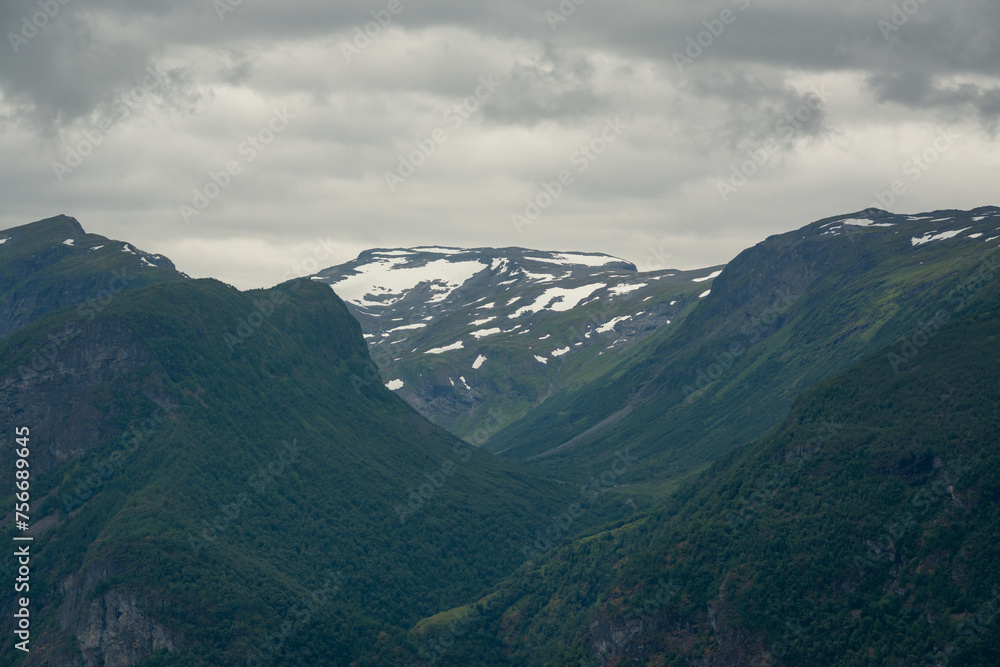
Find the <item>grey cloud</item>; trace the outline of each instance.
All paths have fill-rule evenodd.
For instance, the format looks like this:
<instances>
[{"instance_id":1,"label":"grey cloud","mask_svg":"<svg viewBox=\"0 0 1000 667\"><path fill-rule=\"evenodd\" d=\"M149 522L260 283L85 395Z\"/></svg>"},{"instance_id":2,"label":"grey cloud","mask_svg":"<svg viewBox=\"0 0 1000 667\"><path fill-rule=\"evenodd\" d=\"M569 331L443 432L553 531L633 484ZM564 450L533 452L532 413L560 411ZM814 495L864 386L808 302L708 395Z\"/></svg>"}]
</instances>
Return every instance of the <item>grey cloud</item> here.
<instances>
[{"instance_id":1,"label":"grey cloud","mask_svg":"<svg viewBox=\"0 0 1000 667\"><path fill-rule=\"evenodd\" d=\"M533 62L516 64L506 76L501 91L490 98L483 108L483 115L486 120L499 123L533 125L541 121L552 120L563 121L586 117L605 111L609 106L609 101L596 92L592 81L595 71L593 64L585 57L579 57L568 63L545 65Z\"/></svg>"},{"instance_id":2,"label":"grey cloud","mask_svg":"<svg viewBox=\"0 0 1000 667\"><path fill-rule=\"evenodd\" d=\"M720 101L727 106L723 121L702 140L707 142L704 149L710 149L714 146L723 146L736 153L755 150L768 141L774 141L788 149L804 139L817 139L829 135L832 129L825 107L825 92L821 90L802 92L790 86L780 74L769 72L762 76L749 72L744 68L737 70L716 68L709 70L710 74L694 82L690 87L691 92L707 104L713 101Z\"/></svg>"}]
</instances>

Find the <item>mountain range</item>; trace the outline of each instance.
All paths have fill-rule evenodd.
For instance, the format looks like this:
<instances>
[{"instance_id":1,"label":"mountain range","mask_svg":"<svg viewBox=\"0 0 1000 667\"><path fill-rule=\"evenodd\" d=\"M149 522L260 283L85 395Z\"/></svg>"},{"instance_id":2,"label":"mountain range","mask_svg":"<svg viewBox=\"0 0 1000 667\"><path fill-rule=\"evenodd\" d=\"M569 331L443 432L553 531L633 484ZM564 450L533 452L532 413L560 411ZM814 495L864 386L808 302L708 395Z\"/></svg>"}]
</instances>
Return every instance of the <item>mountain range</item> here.
<instances>
[{"instance_id":1,"label":"mountain range","mask_svg":"<svg viewBox=\"0 0 1000 667\"><path fill-rule=\"evenodd\" d=\"M31 428L31 528L19 532L12 511L3 518L8 535L31 536L31 654L14 650L14 600L3 597L4 665L397 665L702 665L997 664L1000 655L1000 580L995 536L1000 532L999 422L1000 208L901 215L874 209L828 218L762 241L723 266L641 273L628 261L593 253L430 247L368 250L351 262L267 289L242 292L213 279L190 279L165 258L86 231L64 215L0 232L0 414L6 432ZM12 477L16 451L1 449L1 468Z\"/></svg>"}]
</instances>

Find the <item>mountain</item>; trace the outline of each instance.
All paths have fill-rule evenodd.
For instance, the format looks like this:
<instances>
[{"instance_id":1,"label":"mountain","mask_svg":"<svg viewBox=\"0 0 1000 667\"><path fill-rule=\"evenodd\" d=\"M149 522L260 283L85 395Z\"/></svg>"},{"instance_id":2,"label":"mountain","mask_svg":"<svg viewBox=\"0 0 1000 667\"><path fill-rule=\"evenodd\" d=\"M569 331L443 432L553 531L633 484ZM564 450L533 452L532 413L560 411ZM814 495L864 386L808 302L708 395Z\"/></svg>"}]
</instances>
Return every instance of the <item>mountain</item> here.
<instances>
[{"instance_id":1,"label":"mountain","mask_svg":"<svg viewBox=\"0 0 1000 667\"><path fill-rule=\"evenodd\" d=\"M1000 532L1000 355L1000 278L994 275L970 299L965 313L939 322L899 365L899 346L890 344L804 391L778 425L761 439L728 452L662 504L579 539L561 539L477 603L436 615L421 624L427 645L438 648L436 665L866 665L956 665L984 667L1000 664L1000 550L995 539Z\"/></svg>"},{"instance_id":2,"label":"mountain","mask_svg":"<svg viewBox=\"0 0 1000 667\"><path fill-rule=\"evenodd\" d=\"M417 656L406 632L418 619L478 595L516 568L523 559L521 547L574 498L568 489L475 448L427 422L379 381L351 384L373 367L359 326L331 288L301 279L245 293L214 280L191 280L176 272L165 258L123 248L91 249L100 238L80 233L79 223L63 217L0 232L0 273L20 276L0 316L18 327L0 339L0 418L7 432L27 427L30 471L30 533L16 530L13 511L3 518L6 536L30 534L31 654L13 650L14 596L1 600L4 642L0 665L70 665L397 664ZM144 260L159 270L113 294L106 286L107 270ZM14 479L15 447L3 447L0 456L5 479ZM603 520L599 508L576 523ZM13 488L3 498L6 507L14 508Z\"/></svg>"},{"instance_id":3,"label":"mountain","mask_svg":"<svg viewBox=\"0 0 1000 667\"><path fill-rule=\"evenodd\" d=\"M124 290L185 278L166 257L144 252L129 244L86 233L77 220L64 215L0 231L0 249L3 258L0 262L0 338L48 313L70 305L79 305L86 314L101 308L105 299Z\"/></svg>"},{"instance_id":4,"label":"mountain","mask_svg":"<svg viewBox=\"0 0 1000 667\"><path fill-rule=\"evenodd\" d=\"M675 325L709 289L721 266L697 271L665 270L640 274L631 263L603 254L540 251L517 248L456 248L368 249L354 261L321 271L312 279L332 286L360 322L373 357L388 386L431 421L477 444L562 388L571 387L621 363L622 356L660 328Z\"/></svg>"},{"instance_id":5,"label":"mountain","mask_svg":"<svg viewBox=\"0 0 1000 667\"><path fill-rule=\"evenodd\" d=\"M911 348L937 326L936 317L956 317L998 268L996 249L1000 243L1000 208L987 207L971 211L943 211L907 217L873 209L817 221L799 230L769 238L733 259L713 282L711 291L681 322L656 331L633 358L578 387L570 387L553 394L519 420L492 435L484 447L552 475L583 481L610 466L624 442L638 461L626 481L639 483L635 490L656 494L663 484L698 469L734 447L761 436L782 418L802 390L886 345L897 344L900 368L906 367Z\"/></svg>"}]
</instances>

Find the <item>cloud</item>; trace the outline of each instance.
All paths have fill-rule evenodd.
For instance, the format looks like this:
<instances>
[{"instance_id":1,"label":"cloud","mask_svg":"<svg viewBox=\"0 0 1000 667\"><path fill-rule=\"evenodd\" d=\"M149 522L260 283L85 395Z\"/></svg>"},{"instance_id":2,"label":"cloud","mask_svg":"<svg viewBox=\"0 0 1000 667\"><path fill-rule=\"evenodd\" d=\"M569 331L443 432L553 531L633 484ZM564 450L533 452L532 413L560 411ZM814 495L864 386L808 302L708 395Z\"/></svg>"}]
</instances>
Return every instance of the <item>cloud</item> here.
<instances>
[{"instance_id":1,"label":"cloud","mask_svg":"<svg viewBox=\"0 0 1000 667\"><path fill-rule=\"evenodd\" d=\"M28 39L36 2L0 4L0 152L18 157L0 164L0 225L9 226L65 212L99 233L133 241L142 247L244 287L279 281L279 264L261 243L291 250L324 233L337 236L342 262L358 249L381 245L516 245L609 252L641 263L650 246L669 245L678 266L690 268L722 262L768 234L864 206L942 126L954 127L964 139L898 205L909 210L994 204L995 142L1000 103L1000 6L993 0L922 3L911 15L893 14L899 0L836 2L764 0L584 2L553 27L545 11L560 11L557 0L471 3L454 0L400 0L400 11L388 14L389 0L359 3L243 2L220 14L207 0L70 0ZM574 175L576 180L533 226L518 234L508 218L564 169L577 169L571 157L616 116L629 123L620 140ZM275 110L287 108L296 118L192 222L185 225L178 207L240 153L240 145L264 127ZM777 147L765 165L726 202L716 188L743 159L773 141ZM384 177L438 128L447 134L398 189L390 192ZM474 94L481 76L504 82L455 128L446 113ZM674 60L694 39L703 45L700 55L680 70ZM78 165L62 175L52 166L85 152Z\"/></svg>"}]
</instances>

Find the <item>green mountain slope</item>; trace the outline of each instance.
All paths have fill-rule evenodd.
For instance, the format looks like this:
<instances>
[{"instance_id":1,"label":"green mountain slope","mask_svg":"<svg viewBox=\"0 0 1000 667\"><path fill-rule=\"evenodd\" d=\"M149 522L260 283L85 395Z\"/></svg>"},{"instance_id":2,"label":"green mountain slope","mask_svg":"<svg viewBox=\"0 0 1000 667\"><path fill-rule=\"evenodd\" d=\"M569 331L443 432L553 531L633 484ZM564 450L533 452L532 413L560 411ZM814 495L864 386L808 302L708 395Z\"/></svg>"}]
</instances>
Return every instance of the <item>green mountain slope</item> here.
<instances>
[{"instance_id":1,"label":"green mountain slope","mask_svg":"<svg viewBox=\"0 0 1000 667\"><path fill-rule=\"evenodd\" d=\"M84 315L101 308L110 296L127 289L184 278L167 258L138 250L128 244L85 232L79 222L73 218L63 215L0 231L0 338L48 313L70 305L78 305Z\"/></svg>"},{"instance_id":2,"label":"green mountain slope","mask_svg":"<svg viewBox=\"0 0 1000 667\"><path fill-rule=\"evenodd\" d=\"M985 283L998 273L997 251L1000 210L992 207L969 212L945 211L919 216L898 216L875 210L819 221L797 231L773 237L737 256L714 281L711 291L678 326L661 329L635 358L579 387L555 394L522 419L493 435L484 447L511 459L529 462L535 469L567 478L584 479L604 469L626 442L639 461L628 481L661 481L679 477L741 443L760 436L780 419L803 389L881 347L911 335L941 310L955 318Z\"/></svg>"},{"instance_id":3,"label":"green mountain slope","mask_svg":"<svg viewBox=\"0 0 1000 667\"><path fill-rule=\"evenodd\" d=\"M920 344L904 366L895 366L898 347L889 346L804 392L778 427L759 441L728 453L666 503L586 538L564 542L509 579L480 604L436 664L603 665L996 665L1000 659L1000 552L995 539L1000 530L1000 292L993 281L977 311L942 324Z\"/></svg>"},{"instance_id":4,"label":"green mountain slope","mask_svg":"<svg viewBox=\"0 0 1000 667\"><path fill-rule=\"evenodd\" d=\"M302 280L244 294L217 281L180 279L116 293L91 315L68 305L0 339L0 392L4 430L12 439L15 426L30 428L32 559L32 652L26 657L12 648L12 599L3 598L3 664L210 665L249 664L395 664L415 654L415 647L398 640L419 618L478 595L521 563L520 546L570 499L570 492L474 448L428 423L378 381L358 386L350 381L372 367L358 324L329 287ZM31 366L32 352L52 334L64 340L41 367ZM14 478L14 448L0 449L3 475ZM14 527L12 513L3 519L8 542Z\"/></svg>"}]
</instances>

